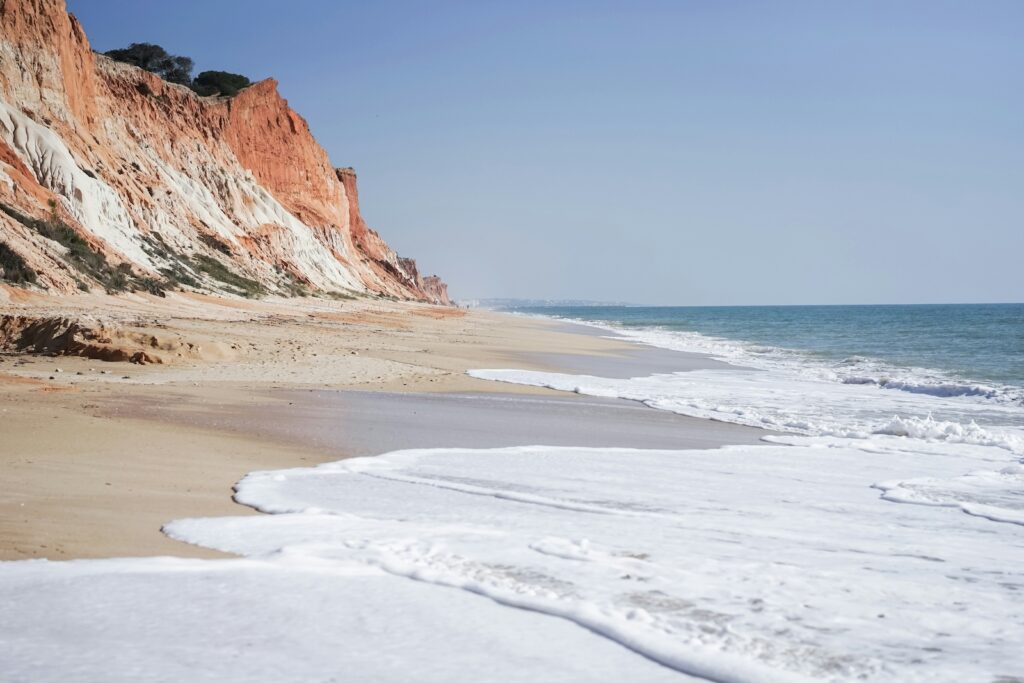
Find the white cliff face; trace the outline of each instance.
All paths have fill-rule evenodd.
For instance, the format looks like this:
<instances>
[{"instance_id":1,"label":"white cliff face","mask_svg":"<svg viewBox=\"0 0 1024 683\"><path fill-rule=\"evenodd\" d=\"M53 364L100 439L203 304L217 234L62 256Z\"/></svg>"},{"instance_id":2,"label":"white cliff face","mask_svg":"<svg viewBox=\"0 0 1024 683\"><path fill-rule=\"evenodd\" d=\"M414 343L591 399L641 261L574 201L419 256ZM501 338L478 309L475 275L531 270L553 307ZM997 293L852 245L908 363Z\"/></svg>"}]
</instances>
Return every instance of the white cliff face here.
<instances>
[{"instance_id":1,"label":"white cliff face","mask_svg":"<svg viewBox=\"0 0 1024 683\"><path fill-rule=\"evenodd\" d=\"M364 291L366 286L317 239L312 229L294 216L237 164L233 167L195 165L188 174L178 170L154 154L151 161L160 174L165 191L159 198L150 219L164 239L170 234L174 243L187 248L192 238L178 228L182 207L192 214L192 224L196 220L235 250L245 252L245 238L262 226L275 226L276 238L280 243L289 263L309 280L310 284L319 289L341 289ZM210 190L217 187L219 198Z\"/></svg>"},{"instance_id":2,"label":"white cliff face","mask_svg":"<svg viewBox=\"0 0 1024 683\"><path fill-rule=\"evenodd\" d=\"M35 175L37 182L43 187L53 192L80 224L127 259L147 268L153 268L153 263L142 249L139 234L120 196L103 182L88 175L79 167L67 146L56 133L32 120L0 98L0 135Z\"/></svg>"}]
</instances>

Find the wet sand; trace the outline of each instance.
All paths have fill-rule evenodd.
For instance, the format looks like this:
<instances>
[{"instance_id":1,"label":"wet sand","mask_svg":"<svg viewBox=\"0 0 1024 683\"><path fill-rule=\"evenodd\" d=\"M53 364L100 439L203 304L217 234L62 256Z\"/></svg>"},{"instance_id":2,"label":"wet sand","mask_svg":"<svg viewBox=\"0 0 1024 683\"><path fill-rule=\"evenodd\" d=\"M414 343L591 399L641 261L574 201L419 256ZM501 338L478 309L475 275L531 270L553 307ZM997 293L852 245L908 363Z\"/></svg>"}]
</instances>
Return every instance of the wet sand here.
<instances>
[{"instance_id":1,"label":"wet sand","mask_svg":"<svg viewBox=\"0 0 1024 683\"><path fill-rule=\"evenodd\" d=\"M216 429L314 450L328 460L373 455L400 449L447 447L481 448L535 445L674 449L713 448L729 444L757 443L768 432L750 427L671 414L628 401L574 396L541 396L506 394L401 393L350 391L283 391L270 394L271 402L244 408L225 406L215 411L161 410L159 415L142 408L135 414L190 428Z\"/></svg>"},{"instance_id":2,"label":"wet sand","mask_svg":"<svg viewBox=\"0 0 1024 683\"><path fill-rule=\"evenodd\" d=\"M713 366L717 360L635 345L591 328L486 312L435 314L435 308L393 303L345 304L341 316L318 302L299 302L289 316L278 303L231 302L246 307L245 315L189 310L183 318L159 308L125 311L124 321L143 320L161 335L180 334L186 340L198 334L246 349L232 357L148 366L98 362L80 358L0 354L0 560L169 555L211 557L219 553L170 540L159 531L164 523L182 517L257 514L231 500L232 485L250 471L307 466L346 457L373 455L406 447L491 447L534 444L655 448L704 448L757 441L765 432L734 425L672 415L627 401L597 399L467 377L466 369L512 367L622 377ZM118 299L119 306L139 305Z\"/></svg>"}]
</instances>

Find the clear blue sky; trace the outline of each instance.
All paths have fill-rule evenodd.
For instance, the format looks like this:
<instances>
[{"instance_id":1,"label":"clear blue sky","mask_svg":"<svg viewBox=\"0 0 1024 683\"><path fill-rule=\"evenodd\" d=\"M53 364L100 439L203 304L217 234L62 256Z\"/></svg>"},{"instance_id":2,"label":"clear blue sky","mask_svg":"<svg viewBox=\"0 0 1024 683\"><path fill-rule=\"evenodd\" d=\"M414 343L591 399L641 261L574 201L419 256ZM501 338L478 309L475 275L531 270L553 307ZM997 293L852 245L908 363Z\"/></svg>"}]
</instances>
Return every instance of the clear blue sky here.
<instances>
[{"instance_id":1,"label":"clear blue sky","mask_svg":"<svg viewBox=\"0 0 1024 683\"><path fill-rule=\"evenodd\" d=\"M371 2L223 0L68 0L98 51L146 41L194 58L198 70L219 69L279 79L282 93L307 120L336 165L357 168L364 216L400 253L416 257L425 271L442 274L458 298L498 296L605 299L668 304L724 304L1024 301L1024 1L777 2Z\"/></svg>"}]
</instances>

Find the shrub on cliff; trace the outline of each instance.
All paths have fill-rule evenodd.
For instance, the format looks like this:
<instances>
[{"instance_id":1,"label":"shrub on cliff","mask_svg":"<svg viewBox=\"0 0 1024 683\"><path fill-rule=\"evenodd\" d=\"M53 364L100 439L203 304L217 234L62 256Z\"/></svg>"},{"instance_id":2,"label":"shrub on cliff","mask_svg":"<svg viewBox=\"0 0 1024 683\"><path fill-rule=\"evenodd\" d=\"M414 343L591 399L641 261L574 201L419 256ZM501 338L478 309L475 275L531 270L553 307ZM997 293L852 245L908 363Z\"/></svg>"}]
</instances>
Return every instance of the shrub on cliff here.
<instances>
[{"instance_id":1,"label":"shrub on cliff","mask_svg":"<svg viewBox=\"0 0 1024 683\"><path fill-rule=\"evenodd\" d=\"M194 91L203 96L216 95L233 96L252 83L245 75L221 71L203 71L193 81L191 86Z\"/></svg>"},{"instance_id":2,"label":"shrub on cliff","mask_svg":"<svg viewBox=\"0 0 1024 683\"><path fill-rule=\"evenodd\" d=\"M192 84L191 73L193 66L193 60L189 57L170 55L165 49L158 45L147 43L132 43L129 47L107 51L105 55L117 61L129 63L156 74L170 82L188 86Z\"/></svg>"},{"instance_id":3,"label":"shrub on cliff","mask_svg":"<svg viewBox=\"0 0 1024 683\"><path fill-rule=\"evenodd\" d=\"M47 219L32 218L5 204L0 203L0 210L23 225L35 231L43 237L64 246L66 260L80 272L100 282L108 293L143 290L162 296L162 288L150 278L139 278L127 262L115 266L109 263L103 253L95 248L61 218L55 200L48 200L49 214ZM12 277L19 277L22 282L35 282L35 275L18 255L8 248L0 251L0 270L4 271L3 278L13 282ZM89 286L77 279L80 289L87 291Z\"/></svg>"},{"instance_id":4,"label":"shrub on cliff","mask_svg":"<svg viewBox=\"0 0 1024 683\"><path fill-rule=\"evenodd\" d=\"M35 271L31 269L20 255L14 251L4 242L0 242L0 278L9 282L17 284L28 283L35 283L37 279Z\"/></svg>"},{"instance_id":5,"label":"shrub on cliff","mask_svg":"<svg viewBox=\"0 0 1024 683\"><path fill-rule=\"evenodd\" d=\"M256 298L265 293L264 287L256 281L237 274L218 260L204 254L195 254L193 258L192 264L198 270L238 291L238 293L248 298Z\"/></svg>"}]
</instances>

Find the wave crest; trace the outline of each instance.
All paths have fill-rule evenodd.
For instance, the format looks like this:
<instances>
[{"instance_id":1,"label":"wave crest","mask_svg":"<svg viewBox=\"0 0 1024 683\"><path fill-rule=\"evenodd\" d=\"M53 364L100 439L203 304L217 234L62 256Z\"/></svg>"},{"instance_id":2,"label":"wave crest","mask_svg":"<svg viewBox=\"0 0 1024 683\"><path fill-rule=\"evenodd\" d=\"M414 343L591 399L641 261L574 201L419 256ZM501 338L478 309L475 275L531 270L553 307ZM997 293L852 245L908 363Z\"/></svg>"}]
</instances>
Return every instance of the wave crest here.
<instances>
[{"instance_id":1,"label":"wave crest","mask_svg":"<svg viewBox=\"0 0 1024 683\"><path fill-rule=\"evenodd\" d=\"M998 447L1017 453L1024 453L1024 439L1004 432L995 432L980 426L972 420L966 424L958 422L935 419L929 415L924 418L895 416L888 422L873 431L874 434L908 437L936 441Z\"/></svg>"},{"instance_id":2,"label":"wave crest","mask_svg":"<svg viewBox=\"0 0 1024 683\"><path fill-rule=\"evenodd\" d=\"M1010 385L996 385L964 379L944 371L920 367L904 367L891 364L879 359L855 354L838 360L825 358L810 352L739 341L707 335L692 331L668 329L663 327L628 327L579 319L555 318L564 321L599 328L651 346L690 353L705 354L737 365L766 370L787 370L809 378L855 385L871 385L883 389L948 398L961 398L988 401L999 404L1024 405L1024 388Z\"/></svg>"}]
</instances>

